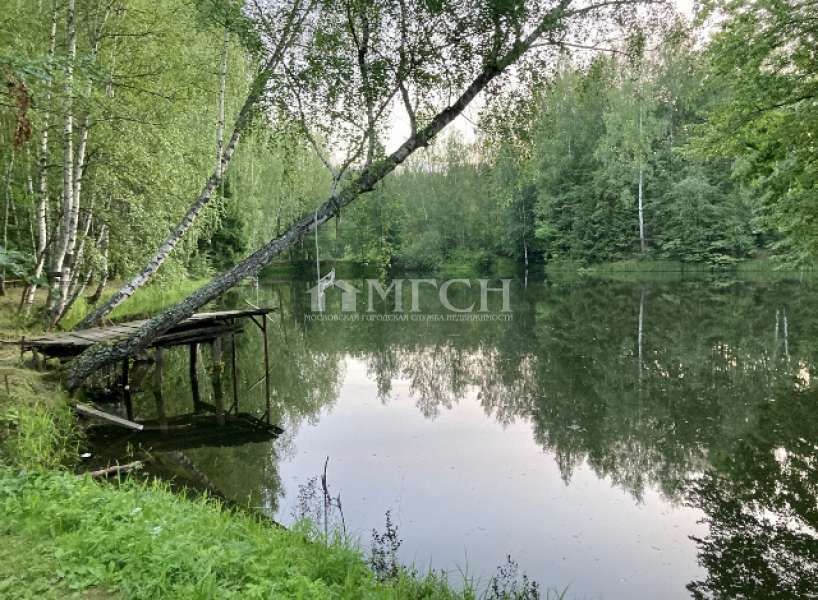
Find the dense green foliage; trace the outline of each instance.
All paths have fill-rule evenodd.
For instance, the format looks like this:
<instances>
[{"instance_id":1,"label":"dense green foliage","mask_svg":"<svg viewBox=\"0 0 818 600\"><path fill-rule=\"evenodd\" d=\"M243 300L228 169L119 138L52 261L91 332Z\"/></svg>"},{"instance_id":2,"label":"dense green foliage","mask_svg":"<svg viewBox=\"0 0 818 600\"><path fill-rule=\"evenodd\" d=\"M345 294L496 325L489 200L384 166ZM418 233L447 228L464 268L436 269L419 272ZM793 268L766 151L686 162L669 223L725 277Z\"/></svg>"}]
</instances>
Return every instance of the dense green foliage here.
<instances>
[{"instance_id":1,"label":"dense green foliage","mask_svg":"<svg viewBox=\"0 0 818 600\"><path fill-rule=\"evenodd\" d=\"M77 246L73 257L78 278L71 290L111 278L127 276L142 266L181 217L212 170L215 162L219 98L219 64L226 39L225 122L228 134L258 63L257 42L245 17L236 12L236 2L175 0L159 4L134 0L104 3L76 0L77 52L73 62L67 55L66 3L7 1L0 17L0 68L7 93L0 107L1 184L4 245L19 254L3 253L6 278L31 278L38 255L38 204L45 201L46 253L53 253L55 231L63 218L64 172L63 114L73 116L73 175L82 183ZM216 199L207 206L159 274L166 281L225 267L312 205L327 188L316 158L285 124L273 125L259 112L254 129L246 134ZM67 63L73 64L73 93L66 97ZM56 24L53 56L48 46L52 17ZM20 254L26 257L24 273L18 267ZM37 283L45 285L48 264Z\"/></svg>"},{"instance_id":2,"label":"dense green foliage","mask_svg":"<svg viewBox=\"0 0 818 600\"><path fill-rule=\"evenodd\" d=\"M818 188L815 141L818 124L818 82L818 59L815 53L815 39L818 32L818 5L813 2L766 0L754 2L733 0L716 4L723 13L722 26L713 37L706 54L709 84L720 92L719 101L713 105L696 145L700 155L735 160L737 174L751 189L766 217L766 221L781 237L778 247L785 256L795 262L813 260L818 246L818 237L815 222Z\"/></svg>"},{"instance_id":3,"label":"dense green foliage","mask_svg":"<svg viewBox=\"0 0 818 600\"><path fill-rule=\"evenodd\" d=\"M343 213L337 226L323 229L318 250L322 258L424 270L450 264L489 268L502 258L518 262L589 264L635 258L725 265L770 253L793 263L811 263L818 246L812 224L815 201L815 7L807 2L711 2L694 27L681 20L595 53L578 51L517 83L509 94L488 94L476 142L452 134L416 156L364 200ZM140 268L184 212L212 168L216 150L221 58L225 55L225 126L232 124L263 53L256 24L230 0L173 0L158 7L135 0L102 6L91 0L76 0L77 52L71 60L64 2L10 2L2 15L0 65L6 85L0 116L3 233L2 268L6 277L33 280L38 256L38 202L45 197L45 226L52 233L62 217L63 116L73 116L75 165L82 192L72 301L96 281L128 276ZM344 127L359 120L369 99L350 99L328 122L317 104L301 124L292 97L283 108L259 110L214 201L209 203L158 274L166 281L225 269L315 206L344 171L322 165L338 148L357 144ZM355 64L345 39L322 34L318 50L327 54L327 79L310 69L308 95L326 96ZM314 244L309 240L287 254L289 260L314 260ZM376 70L367 86L385 86ZM366 152L374 156L384 151L380 140ZM53 52L49 40L52 18L56 22ZM76 154L87 130L85 155ZM48 264L36 281L45 284ZM355 18L386 18L363 12Z\"/></svg>"},{"instance_id":4,"label":"dense green foliage","mask_svg":"<svg viewBox=\"0 0 818 600\"><path fill-rule=\"evenodd\" d=\"M639 42L584 61L567 58L551 76L535 80L520 98L503 97L488 106L481 124L485 134L477 143L465 143L453 137L421 157L354 212L354 243L340 244L349 258L427 268L448 262L466 262L482 267L499 255L522 262L532 253L549 262L598 263L637 257L726 266L753 256L771 254L790 263L812 263L816 246L812 212L815 205L814 135L816 130L814 94L814 5L785 2L753 4L737 1L710 7L723 21L706 25L712 39L702 48L696 30L676 23L649 48ZM644 211L644 248L640 242L639 216L640 187Z\"/></svg>"}]
</instances>

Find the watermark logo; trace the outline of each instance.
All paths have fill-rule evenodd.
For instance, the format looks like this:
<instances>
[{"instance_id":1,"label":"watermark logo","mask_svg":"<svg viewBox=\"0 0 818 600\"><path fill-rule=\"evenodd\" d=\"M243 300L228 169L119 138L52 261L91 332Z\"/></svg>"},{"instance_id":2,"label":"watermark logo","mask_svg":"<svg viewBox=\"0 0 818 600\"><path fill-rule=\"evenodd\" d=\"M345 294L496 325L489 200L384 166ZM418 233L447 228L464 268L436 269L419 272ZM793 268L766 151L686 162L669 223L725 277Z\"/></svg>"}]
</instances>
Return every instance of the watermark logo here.
<instances>
[{"instance_id":1,"label":"watermark logo","mask_svg":"<svg viewBox=\"0 0 818 600\"><path fill-rule=\"evenodd\" d=\"M511 296L511 279L452 279L440 280L428 278L416 279L393 279L387 283L377 279L369 279L355 283L341 279L335 279L334 274L323 278L308 290L312 314L306 317L310 320L373 320L406 321L432 320L437 321L508 321L512 319ZM327 294L340 294L340 312L326 313ZM428 303L431 297L439 303L434 312L422 312L421 298Z\"/></svg>"}]
</instances>

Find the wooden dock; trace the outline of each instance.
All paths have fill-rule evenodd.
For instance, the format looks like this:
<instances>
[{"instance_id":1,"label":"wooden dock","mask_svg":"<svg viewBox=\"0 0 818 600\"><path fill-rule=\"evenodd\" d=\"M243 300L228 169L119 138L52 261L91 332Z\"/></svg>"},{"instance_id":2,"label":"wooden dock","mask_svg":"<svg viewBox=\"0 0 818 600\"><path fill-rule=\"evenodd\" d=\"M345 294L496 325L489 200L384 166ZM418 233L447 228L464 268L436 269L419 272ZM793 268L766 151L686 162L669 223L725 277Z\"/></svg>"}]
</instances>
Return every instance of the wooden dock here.
<instances>
[{"instance_id":1,"label":"wooden dock","mask_svg":"<svg viewBox=\"0 0 818 600\"><path fill-rule=\"evenodd\" d=\"M126 357L122 362L117 395L125 404L127 419L93 406L78 404L77 411L87 417L103 421L108 424L138 431L150 429L166 434L175 429L188 429L191 423L196 423L195 433L205 435L210 428L205 425L211 422L228 433L232 430L251 430L262 435L276 435L280 430L270 423L271 411L271 393L267 328L267 315L276 309L255 307L247 309L214 311L195 314L174 326L156 339L140 356L153 351L154 387L158 417L154 423L135 421L131 392L130 366L134 357ZM247 319L257 326L263 337L266 412L261 419L245 413L239 413L239 395L236 360L236 335L242 332ZM57 333L21 341L21 352L31 351L35 368L51 357L68 361L96 343L113 343L133 335L146 320L138 320L109 326L69 332ZM184 345L189 346L190 376L193 413L177 417L166 417L163 393L163 352L166 348ZM199 348L201 344L209 344L214 368L210 369L213 381L214 405L201 400L198 379ZM225 347L230 350L230 366L232 370L232 403L226 408L221 376Z\"/></svg>"},{"instance_id":2,"label":"wooden dock","mask_svg":"<svg viewBox=\"0 0 818 600\"><path fill-rule=\"evenodd\" d=\"M243 328L240 319L259 317L263 318L275 309L269 308L254 308L250 309L227 310L195 314L177 324L155 340L151 347L165 347L211 341L216 338L240 332ZM92 345L98 343L113 343L133 335L147 320L136 320L105 327L99 327L76 331L56 333L30 339L22 339L21 350L38 353L45 357L71 358L79 354Z\"/></svg>"}]
</instances>

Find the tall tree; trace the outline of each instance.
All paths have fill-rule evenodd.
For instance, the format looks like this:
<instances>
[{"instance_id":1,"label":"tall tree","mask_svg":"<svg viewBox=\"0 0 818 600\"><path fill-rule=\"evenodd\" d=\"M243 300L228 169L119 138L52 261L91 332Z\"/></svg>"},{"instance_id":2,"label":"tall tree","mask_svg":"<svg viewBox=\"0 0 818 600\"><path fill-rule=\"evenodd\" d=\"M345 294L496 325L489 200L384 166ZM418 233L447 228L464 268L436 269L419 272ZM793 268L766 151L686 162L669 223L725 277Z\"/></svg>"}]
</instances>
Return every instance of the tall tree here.
<instances>
[{"instance_id":1,"label":"tall tree","mask_svg":"<svg viewBox=\"0 0 818 600\"><path fill-rule=\"evenodd\" d=\"M40 277L47 260L48 232L47 214L48 200L48 182L47 167L49 152L49 127L52 99L52 78L47 78L44 103L46 107L41 128L37 165L36 220L37 241L35 249L35 266L32 276L32 281L25 287L21 302L21 308L27 315L32 306ZM58 8L57 1L53 0L51 11L50 28L48 40L47 63L52 63L55 55L58 15Z\"/></svg>"},{"instance_id":2,"label":"tall tree","mask_svg":"<svg viewBox=\"0 0 818 600\"><path fill-rule=\"evenodd\" d=\"M61 219L56 235L55 248L51 256L50 277L51 284L49 290L48 303L49 323L53 325L59 318L61 312L60 301L64 264L71 237L71 230L74 219L74 131L74 104L73 100L74 88L74 63L76 58L77 44L76 21L76 0L68 0L66 6L66 47L64 84L63 147L63 181Z\"/></svg>"},{"instance_id":3,"label":"tall tree","mask_svg":"<svg viewBox=\"0 0 818 600\"><path fill-rule=\"evenodd\" d=\"M449 64L460 66L457 75L468 82L452 103L440 110L391 154L366 166L347 184L313 213L292 224L283 235L274 238L231 269L219 276L187 298L147 322L131 337L110 347L94 346L72 362L67 383L73 389L101 366L115 362L150 344L156 337L246 277L254 275L274 257L334 216L338 210L372 189L416 150L429 144L435 136L466 108L473 99L520 59L537 43L546 40L542 48L554 50L567 35L580 33L591 22L601 23L614 12L619 18L626 9L636 7L640 2L617 0L574 7L569 0L561 0L554 4L532 7L520 3L467 6L420 3L414 5L416 23L423 28L432 23L439 27L437 35L423 42L445 65L450 59L461 58ZM401 84L418 83L420 73L390 69L388 60L383 71L395 84L384 86L386 95L400 89ZM391 42L392 37L384 36L384 46L378 49L383 56L392 58L391 65L400 64L400 52ZM329 85L330 99L322 98L324 107L333 107L339 99L337 85ZM315 34L321 36L331 32L316 28ZM434 89L418 87L430 95ZM472 50L471 54L462 53L465 46ZM307 62L307 69L314 68L314 63ZM354 100L360 102L360 89ZM448 41L442 47L435 42Z\"/></svg>"},{"instance_id":4,"label":"tall tree","mask_svg":"<svg viewBox=\"0 0 818 600\"><path fill-rule=\"evenodd\" d=\"M812 223L818 218L815 174L818 169L818 157L814 149L815 132L818 128L818 58L815 53L815 40L818 35L818 4L811 1L789 0L744 0L714 1L706 5L718 15L718 29L707 52L712 68L707 82L721 93L710 112L707 124L701 127L697 145L702 156L732 159L741 157L741 168L735 171L748 186L752 186L765 205L768 223L775 227L781 237L780 248L792 262L811 262L818 254L818 233Z\"/></svg>"}]
</instances>

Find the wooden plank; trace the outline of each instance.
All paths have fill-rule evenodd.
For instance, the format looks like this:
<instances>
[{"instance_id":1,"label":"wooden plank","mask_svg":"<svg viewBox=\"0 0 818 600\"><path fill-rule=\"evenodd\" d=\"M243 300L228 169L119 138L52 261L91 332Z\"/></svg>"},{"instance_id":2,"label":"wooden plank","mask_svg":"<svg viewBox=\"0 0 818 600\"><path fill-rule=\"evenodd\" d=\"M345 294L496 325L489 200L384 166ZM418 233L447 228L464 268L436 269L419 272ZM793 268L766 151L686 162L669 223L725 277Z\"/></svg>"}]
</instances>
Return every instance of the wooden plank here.
<instances>
[{"instance_id":1,"label":"wooden plank","mask_svg":"<svg viewBox=\"0 0 818 600\"><path fill-rule=\"evenodd\" d=\"M97 409L86 404L78 403L74 407L77 412L86 416L96 418L124 427L138 431L143 431L143 425L127 419Z\"/></svg>"},{"instance_id":2,"label":"wooden plank","mask_svg":"<svg viewBox=\"0 0 818 600\"><path fill-rule=\"evenodd\" d=\"M131 335L148 321L145 319L115 324L109 327L97 327L75 332L66 332L62 334L53 334L26 340L21 343L21 348L31 350L36 348L56 354L76 354L93 344L101 342L113 342ZM188 342L205 340L214 333L231 333L230 328L234 326L237 332L241 328L231 323L225 323L224 319L235 319L267 314L276 310L275 308L254 308L250 309L236 309L197 313L175 325L156 341L165 346L170 341L179 341L184 340ZM213 327L209 332L206 327Z\"/></svg>"},{"instance_id":3,"label":"wooden plank","mask_svg":"<svg viewBox=\"0 0 818 600\"><path fill-rule=\"evenodd\" d=\"M105 334L80 332L82 333L75 333L70 336L69 340L79 340L76 344L90 345L95 343L107 341L112 339L112 336Z\"/></svg>"},{"instance_id":4,"label":"wooden plank","mask_svg":"<svg viewBox=\"0 0 818 600\"><path fill-rule=\"evenodd\" d=\"M241 326L221 325L221 326L205 327L178 332L172 333L167 333L159 337L154 341L154 345L166 345L183 344L195 340L200 340L211 339L232 333L237 333L242 331Z\"/></svg>"}]
</instances>

